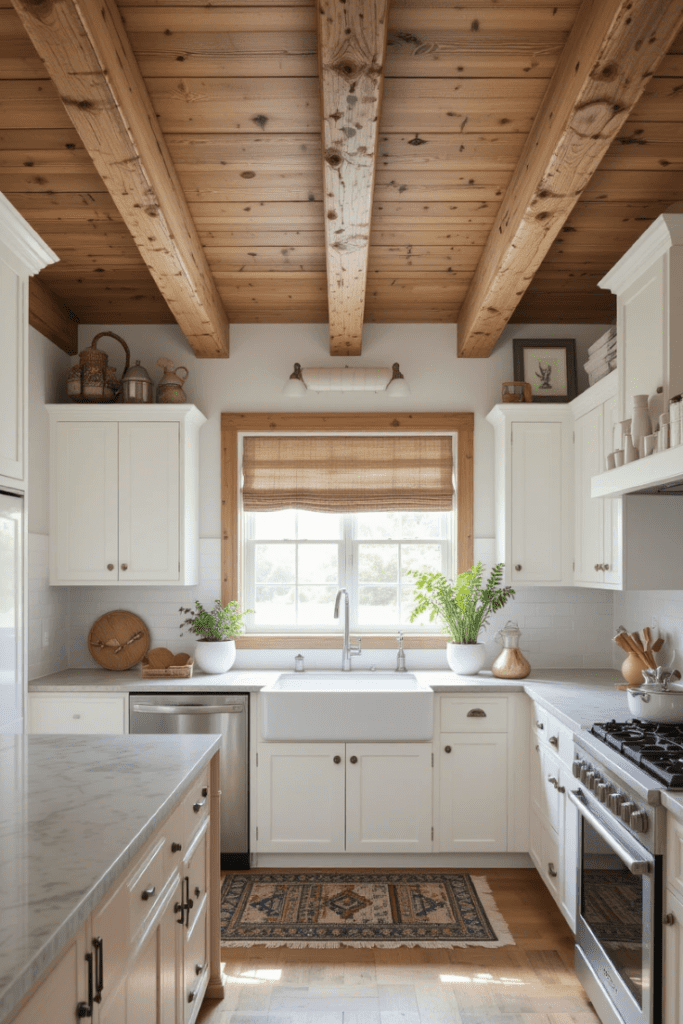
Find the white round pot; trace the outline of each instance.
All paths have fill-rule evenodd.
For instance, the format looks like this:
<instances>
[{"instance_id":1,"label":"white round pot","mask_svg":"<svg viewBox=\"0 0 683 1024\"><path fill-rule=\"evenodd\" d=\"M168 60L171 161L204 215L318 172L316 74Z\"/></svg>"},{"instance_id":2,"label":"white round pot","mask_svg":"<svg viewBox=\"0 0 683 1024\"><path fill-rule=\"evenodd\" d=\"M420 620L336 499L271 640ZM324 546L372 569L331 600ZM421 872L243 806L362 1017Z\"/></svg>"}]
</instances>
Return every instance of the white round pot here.
<instances>
[{"instance_id":1,"label":"white round pot","mask_svg":"<svg viewBox=\"0 0 683 1024\"><path fill-rule=\"evenodd\" d=\"M683 723L683 689L673 689L666 691L649 690L644 688L631 688L626 691L630 711L634 716L642 720L663 723Z\"/></svg>"},{"instance_id":2,"label":"white round pot","mask_svg":"<svg viewBox=\"0 0 683 1024\"><path fill-rule=\"evenodd\" d=\"M457 644L449 641L446 646L446 657L451 670L461 675L475 675L483 668L485 661L485 647L484 643L468 644Z\"/></svg>"},{"instance_id":3,"label":"white round pot","mask_svg":"<svg viewBox=\"0 0 683 1024\"><path fill-rule=\"evenodd\" d=\"M194 656L197 667L207 674L221 674L229 671L236 659L236 648L235 639L220 641L198 640Z\"/></svg>"}]
</instances>

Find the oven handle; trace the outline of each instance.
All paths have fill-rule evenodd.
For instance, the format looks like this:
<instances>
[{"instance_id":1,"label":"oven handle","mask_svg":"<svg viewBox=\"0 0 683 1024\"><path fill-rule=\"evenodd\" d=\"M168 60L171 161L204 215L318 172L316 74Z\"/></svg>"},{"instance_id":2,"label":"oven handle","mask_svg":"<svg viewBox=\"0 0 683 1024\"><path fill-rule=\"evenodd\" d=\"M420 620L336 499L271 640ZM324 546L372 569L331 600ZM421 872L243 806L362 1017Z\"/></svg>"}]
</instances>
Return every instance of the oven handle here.
<instances>
[{"instance_id":1,"label":"oven handle","mask_svg":"<svg viewBox=\"0 0 683 1024\"><path fill-rule=\"evenodd\" d=\"M569 799L597 833L620 858L634 875L643 875L651 872L653 864L650 860L641 861L634 858L617 839L599 820L592 812L585 802L585 799L581 790L575 790L567 793Z\"/></svg>"},{"instance_id":2,"label":"oven handle","mask_svg":"<svg viewBox=\"0 0 683 1024\"><path fill-rule=\"evenodd\" d=\"M164 714L169 715L199 715L222 714L232 714L243 713L244 705L159 705L133 704L131 710L136 713Z\"/></svg>"}]
</instances>

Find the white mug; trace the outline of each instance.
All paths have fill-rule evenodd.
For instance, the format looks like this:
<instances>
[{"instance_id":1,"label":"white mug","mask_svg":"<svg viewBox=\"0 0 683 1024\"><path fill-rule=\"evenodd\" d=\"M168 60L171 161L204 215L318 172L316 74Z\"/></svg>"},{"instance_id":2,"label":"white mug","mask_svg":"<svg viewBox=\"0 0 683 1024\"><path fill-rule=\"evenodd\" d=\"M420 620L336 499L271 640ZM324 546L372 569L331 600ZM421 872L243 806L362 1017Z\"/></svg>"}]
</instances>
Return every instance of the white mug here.
<instances>
[{"instance_id":1,"label":"white mug","mask_svg":"<svg viewBox=\"0 0 683 1024\"><path fill-rule=\"evenodd\" d=\"M616 449L614 453L614 458L615 468L620 468L624 463L624 453L623 449Z\"/></svg>"}]
</instances>

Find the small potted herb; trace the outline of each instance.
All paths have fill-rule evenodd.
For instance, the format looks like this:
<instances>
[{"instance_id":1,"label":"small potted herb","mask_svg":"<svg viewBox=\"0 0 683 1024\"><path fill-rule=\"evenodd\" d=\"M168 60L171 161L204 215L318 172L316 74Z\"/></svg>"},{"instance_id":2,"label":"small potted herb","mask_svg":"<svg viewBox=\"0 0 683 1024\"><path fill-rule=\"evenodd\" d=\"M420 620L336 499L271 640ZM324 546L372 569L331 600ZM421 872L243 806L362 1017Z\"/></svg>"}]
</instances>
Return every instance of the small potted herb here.
<instances>
[{"instance_id":1,"label":"small potted herb","mask_svg":"<svg viewBox=\"0 0 683 1024\"><path fill-rule=\"evenodd\" d=\"M206 609L199 601L195 601L194 609L181 607L179 611L188 617L181 623L181 628L185 627L198 638L195 654L195 660L198 667L207 674L219 674L229 671L234 663L236 656L235 638L244 632L244 619L252 610L240 612L238 601L232 601L223 606L218 598L212 609Z\"/></svg>"},{"instance_id":2,"label":"small potted herb","mask_svg":"<svg viewBox=\"0 0 683 1024\"><path fill-rule=\"evenodd\" d=\"M473 568L458 575L454 582L437 572L407 571L415 577L417 594L411 618L411 622L426 611L430 611L430 622L439 619L450 638L446 651L448 664L453 671L463 675L476 675L485 663L485 645L477 641L480 631L487 624L490 614L500 610L515 593L511 587L501 587L504 564L500 563L493 568L486 583L483 582L483 564L479 562Z\"/></svg>"}]
</instances>

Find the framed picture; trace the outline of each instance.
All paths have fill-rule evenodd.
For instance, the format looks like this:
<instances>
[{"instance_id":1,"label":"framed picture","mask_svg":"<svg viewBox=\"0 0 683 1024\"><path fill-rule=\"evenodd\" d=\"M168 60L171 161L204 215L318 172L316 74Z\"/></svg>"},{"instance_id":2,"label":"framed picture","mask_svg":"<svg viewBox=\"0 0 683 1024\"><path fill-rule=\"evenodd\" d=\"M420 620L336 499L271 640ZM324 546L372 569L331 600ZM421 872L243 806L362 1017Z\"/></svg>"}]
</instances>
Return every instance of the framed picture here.
<instances>
[{"instance_id":1,"label":"framed picture","mask_svg":"<svg viewBox=\"0 0 683 1024\"><path fill-rule=\"evenodd\" d=\"M533 402L570 402L577 394L576 350L575 339L561 340L525 339L516 338L513 341L513 375L517 381L524 381L531 385Z\"/></svg>"}]
</instances>

